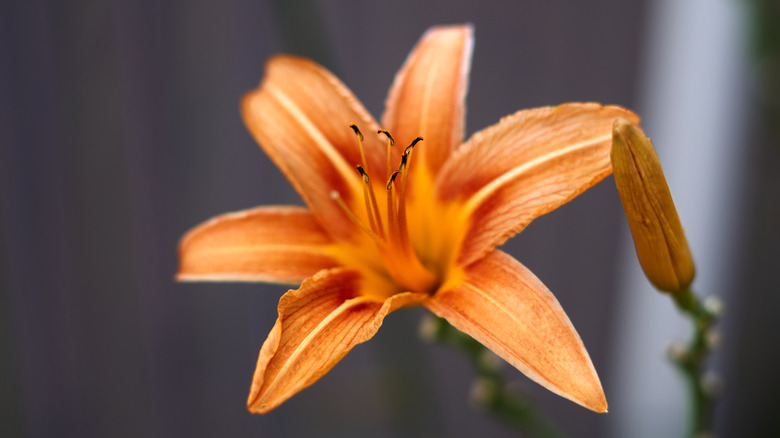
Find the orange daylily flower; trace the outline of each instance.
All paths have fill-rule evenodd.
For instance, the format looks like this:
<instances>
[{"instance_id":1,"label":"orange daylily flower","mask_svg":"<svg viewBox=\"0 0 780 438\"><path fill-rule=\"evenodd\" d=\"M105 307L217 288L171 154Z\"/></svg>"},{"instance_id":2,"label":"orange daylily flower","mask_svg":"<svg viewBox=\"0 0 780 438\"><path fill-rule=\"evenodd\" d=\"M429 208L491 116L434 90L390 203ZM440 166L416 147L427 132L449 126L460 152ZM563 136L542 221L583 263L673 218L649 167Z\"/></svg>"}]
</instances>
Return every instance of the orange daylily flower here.
<instances>
[{"instance_id":1,"label":"orange daylily flower","mask_svg":"<svg viewBox=\"0 0 780 438\"><path fill-rule=\"evenodd\" d=\"M403 306L422 305L480 342L542 386L592 410L605 413L607 403L597 375L582 342L556 298L525 266L496 248L536 218L564 204L611 173L610 158L613 119L619 117L638 124L635 114L620 107L576 103L520 111L475 134L463 145L465 101L473 41L471 25L432 27L415 47L392 84L381 129L350 91L329 72L309 60L281 55L269 60L262 83L242 99L242 116L252 135L301 195L309 208L281 206L263 207L217 217L191 230L180 242L180 281L261 281L302 285L282 296L278 306L279 317L261 349L248 400L249 411L266 413L323 376L354 346L373 337L387 314Z\"/></svg>"}]
</instances>

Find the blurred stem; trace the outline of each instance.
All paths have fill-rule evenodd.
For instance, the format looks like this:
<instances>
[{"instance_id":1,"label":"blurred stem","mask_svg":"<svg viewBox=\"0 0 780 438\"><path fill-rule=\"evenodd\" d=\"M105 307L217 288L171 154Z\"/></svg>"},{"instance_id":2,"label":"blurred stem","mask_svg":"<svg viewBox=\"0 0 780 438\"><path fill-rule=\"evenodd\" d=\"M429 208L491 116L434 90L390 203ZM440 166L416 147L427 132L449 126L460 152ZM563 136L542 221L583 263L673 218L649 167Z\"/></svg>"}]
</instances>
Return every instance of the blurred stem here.
<instances>
[{"instance_id":1,"label":"blurred stem","mask_svg":"<svg viewBox=\"0 0 780 438\"><path fill-rule=\"evenodd\" d=\"M430 315L428 320L423 320L423 325L431 324L425 330L425 337L457 349L464 353L469 358L477 373L474 390L472 394L472 401L480 408L499 418L507 424L529 437L548 438L558 438L562 437L559 431L537 413L532 403L516 391L509 388L500 368L501 359L477 341L453 327L446 320Z\"/></svg>"},{"instance_id":2,"label":"blurred stem","mask_svg":"<svg viewBox=\"0 0 780 438\"><path fill-rule=\"evenodd\" d=\"M705 307L690 290L690 288L672 295L677 306L691 321L693 325L693 334L686 348L671 355L673 361L683 374L688 384L690 396L689 429L691 437L701 436L710 431L714 404L714 391L707 387L704 377L705 362L711 352L712 346L708 338L712 332L712 328L716 320L716 314Z\"/></svg>"}]
</instances>

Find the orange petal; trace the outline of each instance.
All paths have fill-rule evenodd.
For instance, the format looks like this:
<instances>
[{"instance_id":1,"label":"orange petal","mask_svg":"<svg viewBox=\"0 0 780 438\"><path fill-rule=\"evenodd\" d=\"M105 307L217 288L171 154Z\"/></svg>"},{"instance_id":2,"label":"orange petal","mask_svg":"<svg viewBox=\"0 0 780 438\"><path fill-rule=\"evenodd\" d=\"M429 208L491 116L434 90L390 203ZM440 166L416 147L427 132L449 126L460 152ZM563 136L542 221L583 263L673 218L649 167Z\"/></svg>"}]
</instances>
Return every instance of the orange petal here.
<instances>
[{"instance_id":1,"label":"orange petal","mask_svg":"<svg viewBox=\"0 0 780 438\"><path fill-rule=\"evenodd\" d=\"M471 25L433 27L427 31L412 51L396 77L389 93L382 123L403 147L418 136L425 138L413 160L421 160L409 168L415 173L424 168L435 174L453 150L462 142L464 133L465 98L467 90L473 44L473 29Z\"/></svg>"},{"instance_id":2,"label":"orange petal","mask_svg":"<svg viewBox=\"0 0 780 438\"><path fill-rule=\"evenodd\" d=\"M321 270L337 266L336 262L327 252L331 239L310 212L304 208L291 206L259 207L251 210L222 215L203 223L187 233L181 240L179 250L180 266L177 279L187 281L258 281L297 284Z\"/></svg>"},{"instance_id":3,"label":"orange petal","mask_svg":"<svg viewBox=\"0 0 780 438\"><path fill-rule=\"evenodd\" d=\"M285 174L320 221L334 237L348 239L358 230L329 194L336 190L357 215L363 215L361 179L354 166L361 163L357 139L349 124L354 122L364 133L369 175L385 183L385 142L376 134L377 124L347 88L328 71L308 60L287 56L277 56L268 61L264 78L259 88L246 94L242 102L242 116L250 132L273 161Z\"/></svg>"},{"instance_id":4,"label":"orange petal","mask_svg":"<svg viewBox=\"0 0 780 438\"><path fill-rule=\"evenodd\" d=\"M571 103L558 106L524 110L504 118L497 124L477 133L455 153L442 169L436 182L435 193L443 201L463 203L458 220L458 228L465 230L458 260L459 264L466 265L476 260L520 231L535 218L551 211L575 197L611 173L610 154L613 120L619 116L638 124L638 117L628 110L614 106L603 106L593 103Z\"/></svg>"},{"instance_id":5,"label":"orange petal","mask_svg":"<svg viewBox=\"0 0 780 438\"><path fill-rule=\"evenodd\" d=\"M298 392L312 384L328 371L356 345L369 339L377 332L385 316L403 305L424 299L427 295L407 293L394 295L382 301L362 294L360 288L360 274L355 271L336 269L322 272L305 281L298 290L291 290L282 297L278 306L279 318L261 349L248 400L248 409L254 413L267 413Z\"/></svg>"},{"instance_id":6,"label":"orange petal","mask_svg":"<svg viewBox=\"0 0 780 438\"><path fill-rule=\"evenodd\" d=\"M434 313L450 322L453 326L477 340L532 379L551 391L597 412L606 412L607 404L600 382L582 342L562 308L550 291L526 268L506 253L496 250L480 261L467 268L462 283L443 288L423 304Z\"/></svg>"}]
</instances>

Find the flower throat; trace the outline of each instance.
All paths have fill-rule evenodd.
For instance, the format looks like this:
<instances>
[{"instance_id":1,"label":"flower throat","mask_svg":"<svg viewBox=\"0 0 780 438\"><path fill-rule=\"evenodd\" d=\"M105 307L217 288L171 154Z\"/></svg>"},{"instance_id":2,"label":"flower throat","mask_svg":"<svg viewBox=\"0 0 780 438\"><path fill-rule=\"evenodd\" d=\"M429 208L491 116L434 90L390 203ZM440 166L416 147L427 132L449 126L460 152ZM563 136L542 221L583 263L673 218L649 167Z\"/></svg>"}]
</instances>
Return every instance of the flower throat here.
<instances>
[{"instance_id":1,"label":"flower throat","mask_svg":"<svg viewBox=\"0 0 780 438\"><path fill-rule=\"evenodd\" d=\"M354 123L349 125L356 134L362 163L355 166L363 181L363 196L369 225L364 224L346 204L337 191L332 191L331 196L349 218L366 234L371 238L378 250L388 274L396 283L407 291L433 293L437 279L421 262L410 241L406 217L406 192L412 153L416 145L424 139L417 137L404 150L397 170L393 170L391 159L391 150L395 143L391 134L382 128L376 132L387 137L385 200L384 210L380 205L374 190L374 182L370 179L363 142L364 136Z\"/></svg>"}]
</instances>

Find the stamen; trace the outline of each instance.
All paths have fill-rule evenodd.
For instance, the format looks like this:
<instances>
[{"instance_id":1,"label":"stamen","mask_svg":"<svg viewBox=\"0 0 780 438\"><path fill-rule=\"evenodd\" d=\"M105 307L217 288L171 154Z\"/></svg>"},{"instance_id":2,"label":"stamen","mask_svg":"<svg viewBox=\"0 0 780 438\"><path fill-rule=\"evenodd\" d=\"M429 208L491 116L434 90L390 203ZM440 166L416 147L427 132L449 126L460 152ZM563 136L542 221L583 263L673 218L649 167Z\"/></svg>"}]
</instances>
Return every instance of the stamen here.
<instances>
[{"instance_id":1,"label":"stamen","mask_svg":"<svg viewBox=\"0 0 780 438\"><path fill-rule=\"evenodd\" d=\"M356 168L360 173L362 177L365 184L369 184L370 182L369 176L368 175L365 171L362 165L355 165Z\"/></svg>"},{"instance_id":2,"label":"stamen","mask_svg":"<svg viewBox=\"0 0 780 438\"><path fill-rule=\"evenodd\" d=\"M377 132L383 134L388 137L388 141L386 159L386 177L390 178L391 170L391 149L394 144L394 139L388 131L380 128Z\"/></svg>"},{"instance_id":3,"label":"stamen","mask_svg":"<svg viewBox=\"0 0 780 438\"><path fill-rule=\"evenodd\" d=\"M423 140L423 138L421 137L416 137L412 142L404 151L404 155L408 155L410 154L412 150L418 142Z\"/></svg>"},{"instance_id":4,"label":"stamen","mask_svg":"<svg viewBox=\"0 0 780 438\"><path fill-rule=\"evenodd\" d=\"M406 185L408 176L408 171L409 161L414 148L418 142L422 141L424 139L421 137L416 137L409 146L407 146L402 155L400 164L399 169L402 173L402 181L401 192L400 196L399 203L403 203L403 199L405 192Z\"/></svg>"},{"instance_id":5,"label":"stamen","mask_svg":"<svg viewBox=\"0 0 780 438\"><path fill-rule=\"evenodd\" d=\"M360 220L349 208L346 204L341 197L339 192L334 190L329 193L331 197L340 207L344 212L358 227L372 238L378 246L383 247L384 243L379 236L363 224Z\"/></svg>"},{"instance_id":6,"label":"stamen","mask_svg":"<svg viewBox=\"0 0 780 438\"><path fill-rule=\"evenodd\" d=\"M391 148L394 144L394 140L390 133L386 130L382 129L380 129L376 132L383 134L388 137L389 141L389 146L391 146Z\"/></svg>"},{"instance_id":7,"label":"stamen","mask_svg":"<svg viewBox=\"0 0 780 438\"><path fill-rule=\"evenodd\" d=\"M364 180L364 196L366 204L367 213L371 227L380 236L384 237L383 224L374 192L371 187L367 171L367 162L363 145L364 137L356 124L352 123L349 125L358 138L358 144L362 162L362 166L360 165L356 166Z\"/></svg>"},{"instance_id":8,"label":"stamen","mask_svg":"<svg viewBox=\"0 0 780 438\"><path fill-rule=\"evenodd\" d=\"M361 142L365 139L364 138L361 132L355 123L350 123L350 125L349 125L358 137Z\"/></svg>"},{"instance_id":9,"label":"stamen","mask_svg":"<svg viewBox=\"0 0 780 438\"><path fill-rule=\"evenodd\" d=\"M399 173L399 171L394 171L391 175L386 186L387 189L386 194L386 202L388 225L388 230L389 242L391 246L395 246L398 242L399 227L398 224L398 217L396 207L394 184L395 179Z\"/></svg>"},{"instance_id":10,"label":"stamen","mask_svg":"<svg viewBox=\"0 0 780 438\"><path fill-rule=\"evenodd\" d=\"M367 168L367 162L365 154L363 145L364 137L359 129L356 124L352 123L349 125L358 137L358 144L361 157L362 164L364 168Z\"/></svg>"},{"instance_id":11,"label":"stamen","mask_svg":"<svg viewBox=\"0 0 780 438\"><path fill-rule=\"evenodd\" d=\"M363 184L364 203L366 207L366 212L369 220L369 224L372 230L377 231L377 226L371 206L369 194L370 186L370 181L369 177L361 165L356 165L356 168L360 173L363 179L364 185Z\"/></svg>"},{"instance_id":12,"label":"stamen","mask_svg":"<svg viewBox=\"0 0 780 438\"><path fill-rule=\"evenodd\" d=\"M356 167L363 180L364 201L370 229L350 209L337 191L332 191L331 196L353 223L370 237L375 243L389 275L402 287L411 290L432 292L437 278L423 265L411 244L406 221L405 195L412 150L422 138L418 137L402 151L400 167L393 172L391 162L394 139L387 130L380 129L376 132L387 137L386 176L386 207L384 219L379 208L369 175L366 154L363 144L364 138L357 125L353 123L349 125L357 137L361 161ZM395 187L398 180L401 184L400 190ZM387 228L382 224L386 220Z\"/></svg>"},{"instance_id":13,"label":"stamen","mask_svg":"<svg viewBox=\"0 0 780 438\"><path fill-rule=\"evenodd\" d=\"M389 179L386 187L388 191L393 189L393 187L394 181L398 174L401 173L400 170L395 170L391 175Z\"/></svg>"},{"instance_id":14,"label":"stamen","mask_svg":"<svg viewBox=\"0 0 780 438\"><path fill-rule=\"evenodd\" d=\"M401 158L401 162L399 166L399 170L404 171L407 165L408 155L409 154L402 154Z\"/></svg>"},{"instance_id":15,"label":"stamen","mask_svg":"<svg viewBox=\"0 0 780 438\"><path fill-rule=\"evenodd\" d=\"M405 195L407 186L408 174L409 174L408 170L413 149L417 143L423 140L423 137L417 137L412 142L404 151L401 160L401 165L402 179L398 203L398 230L401 243L405 250L412 251L409 240L406 216L406 210Z\"/></svg>"},{"instance_id":16,"label":"stamen","mask_svg":"<svg viewBox=\"0 0 780 438\"><path fill-rule=\"evenodd\" d=\"M363 179L364 183L363 187L364 199L371 229L373 230L381 236L384 237L382 222L376 199L370 184L370 178L361 165L356 165L356 168L360 173Z\"/></svg>"}]
</instances>

